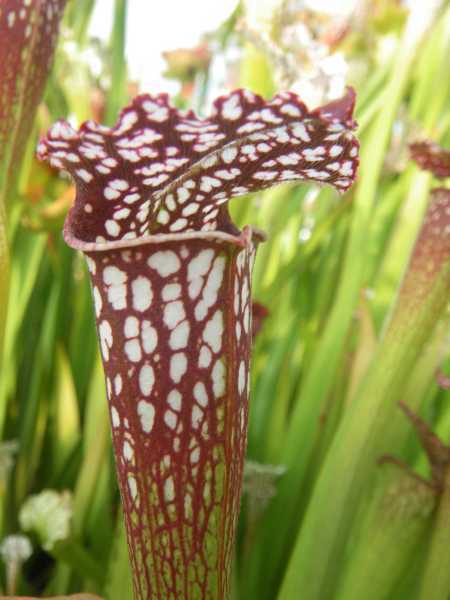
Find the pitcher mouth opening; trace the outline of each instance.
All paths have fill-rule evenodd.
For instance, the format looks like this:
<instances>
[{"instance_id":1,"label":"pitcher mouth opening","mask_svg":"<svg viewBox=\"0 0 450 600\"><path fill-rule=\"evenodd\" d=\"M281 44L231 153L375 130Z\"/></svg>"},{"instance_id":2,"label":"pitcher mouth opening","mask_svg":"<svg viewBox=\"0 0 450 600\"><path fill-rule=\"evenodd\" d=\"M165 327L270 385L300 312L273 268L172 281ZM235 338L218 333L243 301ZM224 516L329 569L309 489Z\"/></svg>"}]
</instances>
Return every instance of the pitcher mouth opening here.
<instances>
[{"instance_id":1,"label":"pitcher mouth opening","mask_svg":"<svg viewBox=\"0 0 450 600\"><path fill-rule=\"evenodd\" d=\"M71 219L69 214L64 225L63 234L64 241L71 247L82 252L104 252L123 249L128 249L150 244L162 244L172 242L180 242L192 240L205 240L229 243L244 248L255 242L258 244L263 242L267 239L267 235L261 230L248 225L244 226L240 232L238 229L235 235L218 230L210 231L193 231L181 233L164 233L144 236L132 239L125 239L114 241L90 242L82 240L73 233Z\"/></svg>"}]
</instances>

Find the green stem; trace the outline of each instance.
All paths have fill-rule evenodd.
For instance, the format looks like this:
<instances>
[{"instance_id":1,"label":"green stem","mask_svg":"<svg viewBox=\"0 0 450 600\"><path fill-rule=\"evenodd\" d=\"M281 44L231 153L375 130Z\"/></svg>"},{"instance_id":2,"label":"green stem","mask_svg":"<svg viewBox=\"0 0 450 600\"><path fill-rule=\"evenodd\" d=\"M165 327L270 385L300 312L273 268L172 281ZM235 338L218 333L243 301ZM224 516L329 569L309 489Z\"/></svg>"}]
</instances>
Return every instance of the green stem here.
<instances>
[{"instance_id":1,"label":"green stem","mask_svg":"<svg viewBox=\"0 0 450 600\"><path fill-rule=\"evenodd\" d=\"M110 600L124 600L132 597L132 578L128 554L126 535L122 511L120 511L117 519L116 534L110 560L108 566L108 575L104 592L106 597Z\"/></svg>"},{"instance_id":2,"label":"green stem","mask_svg":"<svg viewBox=\"0 0 450 600\"><path fill-rule=\"evenodd\" d=\"M431 524L435 498L432 490L424 484L413 479L410 475L391 466L391 472L384 477L381 489L373 501L366 515L357 547L352 549L352 558L348 563L336 600L387 600L394 597L393 592L396 586L404 577L406 572L410 569L419 548L423 545ZM390 467L383 465L383 470Z\"/></svg>"},{"instance_id":3,"label":"green stem","mask_svg":"<svg viewBox=\"0 0 450 600\"><path fill-rule=\"evenodd\" d=\"M437 190L418 240L407 272L401 287L396 306L368 373L355 398L352 411L347 412L330 448L315 489L306 517L296 544L278 600L291 600L300 588L308 600L325 600L331 597L341 573L342 560L354 519L364 493L374 479L377 458L396 447L401 420L396 417L398 413L397 404L404 394L420 353L446 311L450 289L450 255L447 230L448 218L446 211L450 203L445 190Z\"/></svg>"},{"instance_id":4,"label":"green stem","mask_svg":"<svg viewBox=\"0 0 450 600\"><path fill-rule=\"evenodd\" d=\"M0 368L2 363L4 338L8 300L9 290L9 255L6 228L6 215L2 205L0 207Z\"/></svg>"},{"instance_id":5,"label":"green stem","mask_svg":"<svg viewBox=\"0 0 450 600\"><path fill-rule=\"evenodd\" d=\"M57 542L51 552L55 559L63 562L69 566L81 576L94 582L96 586L100 589L104 583L105 574L102 568L82 546L76 542L69 540L62 542Z\"/></svg>"},{"instance_id":6,"label":"green stem","mask_svg":"<svg viewBox=\"0 0 450 600\"><path fill-rule=\"evenodd\" d=\"M118 112L123 105L126 97L126 64L125 53L126 31L127 0L116 0L114 11L114 21L110 39L111 57L112 62L111 67L111 85L107 97L106 111L105 120L107 124L111 124L115 122Z\"/></svg>"}]
</instances>

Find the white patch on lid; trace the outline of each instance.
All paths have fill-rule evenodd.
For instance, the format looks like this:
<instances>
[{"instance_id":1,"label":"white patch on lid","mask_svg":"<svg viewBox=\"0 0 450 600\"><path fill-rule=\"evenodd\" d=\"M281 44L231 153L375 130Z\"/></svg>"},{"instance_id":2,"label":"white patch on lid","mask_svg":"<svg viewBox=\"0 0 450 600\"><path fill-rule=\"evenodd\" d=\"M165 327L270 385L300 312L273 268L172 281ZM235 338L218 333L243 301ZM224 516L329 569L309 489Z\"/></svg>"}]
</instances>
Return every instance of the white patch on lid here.
<instances>
[{"instance_id":1,"label":"white patch on lid","mask_svg":"<svg viewBox=\"0 0 450 600\"><path fill-rule=\"evenodd\" d=\"M131 496L133 501L136 501L138 494L137 485L135 477L128 475L128 485L130 493Z\"/></svg>"},{"instance_id":2,"label":"white patch on lid","mask_svg":"<svg viewBox=\"0 0 450 600\"><path fill-rule=\"evenodd\" d=\"M272 110L268 108L264 108L261 112L260 114L260 118L267 123L272 123L277 124L282 122L282 119L274 114Z\"/></svg>"},{"instance_id":3,"label":"white patch on lid","mask_svg":"<svg viewBox=\"0 0 450 600\"><path fill-rule=\"evenodd\" d=\"M108 157L102 161L105 165L112 168L116 167L118 163L114 158L110 157ZM128 189L128 184L125 180L121 180L126 182L127 187L123 187L122 189ZM100 137L102 136L95 136L99 138L98 141L102 141L104 140ZM122 188L118 188L116 189L120 189Z\"/></svg>"},{"instance_id":4,"label":"white patch on lid","mask_svg":"<svg viewBox=\"0 0 450 600\"><path fill-rule=\"evenodd\" d=\"M251 154L255 153L256 149L255 145L247 144L241 147L241 150L243 154Z\"/></svg>"},{"instance_id":5,"label":"white patch on lid","mask_svg":"<svg viewBox=\"0 0 450 600\"><path fill-rule=\"evenodd\" d=\"M187 358L185 352L179 352L174 354L171 358L170 363L170 377L177 385L187 370Z\"/></svg>"},{"instance_id":6,"label":"white patch on lid","mask_svg":"<svg viewBox=\"0 0 450 600\"><path fill-rule=\"evenodd\" d=\"M76 134L72 127L67 123L63 121L57 121L51 128L49 133L51 138L55 138L72 139L74 138Z\"/></svg>"},{"instance_id":7,"label":"white patch on lid","mask_svg":"<svg viewBox=\"0 0 450 600\"><path fill-rule=\"evenodd\" d=\"M151 365L146 364L140 369L139 376L139 384L140 390L145 397L150 395L154 385L155 379L154 371Z\"/></svg>"},{"instance_id":8,"label":"white patch on lid","mask_svg":"<svg viewBox=\"0 0 450 600\"><path fill-rule=\"evenodd\" d=\"M247 303L247 306L245 308L243 318L243 323L245 332L248 333L249 331L250 322L250 318L251 314L249 309L249 305Z\"/></svg>"},{"instance_id":9,"label":"white patch on lid","mask_svg":"<svg viewBox=\"0 0 450 600\"><path fill-rule=\"evenodd\" d=\"M197 447L193 449L190 454L190 462L193 464L197 463L199 461L200 455L200 449L201 448Z\"/></svg>"},{"instance_id":10,"label":"white patch on lid","mask_svg":"<svg viewBox=\"0 0 450 600\"><path fill-rule=\"evenodd\" d=\"M269 181L274 179L277 177L278 173L277 171L259 171L255 173L251 176L255 179Z\"/></svg>"},{"instance_id":11,"label":"white patch on lid","mask_svg":"<svg viewBox=\"0 0 450 600\"><path fill-rule=\"evenodd\" d=\"M203 418L203 412L196 403L192 408L191 417L191 424L194 429L198 429L199 425Z\"/></svg>"},{"instance_id":12,"label":"white patch on lid","mask_svg":"<svg viewBox=\"0 0 450 600\"><path fill-rule=\"evenodd\" d=\"M107 188L106 187L107 191L105 195L106 198L111 200L117 198L120 194L115 190L109 189L111 188ZM95 168L99 173L104 174L109 174L111 171L111 169L102 165L96 165Z\"/></svg>"},{"instance_id":13,"label":"white patch on lid","mask_svg":"<svg viewBox=\"0 0 450 600\"><path fill-rule=\"evenodd\" d=\"M124 348L126 354L129 360L133 362L138 362L142 359L142 354L141 347L139 342L136 338L126 342Z\"/></svg>"},{"instance_id":14,"label":"white patch on lid","mask_svg":"<svg viewBox=\"0 0 450 600\"><path fill-rule=\"evenodd\" d=\"M280 127L276 129L274 129L273 133L275 134L277 142L281 144L290 143L288 142L294 143L287 131L286 127Z\"/></svg>"},{"instance_id":15,"label":"white patch on lid","mask_svg":"<svg viewBox=\"0 0 450 600\"><path fill-rule=\"evenodd\" d=\"M164 414L164 420L168 427L173 430L176 428L178 419L176 413L175 413L171 410L166 410Z\"/></svg>"},{"instance_id":16,"label":"white patch on lid","mask_svg":"<svg viewBox=\"0 0 450 600\"><path fill-rule=\"evenodd\" d=\"M341 131L343 130L345 126L341 123L333 123L328 125L328 131L336 132Z\"/></svg>"},{"instance_id":17,"label":"white patch on lid","mask_svg":"<svg viewBox=\"0 0 450 600\"><path fill-rule=\"evenodd\" d=\"M218 159L216 155L212 154L201 161L201 165L203 169L206 169L211 167L218 163Z\"/></svg>"},{"instance_id":18,"label":"white patch on lid","mask_svg":"<svg viewBox=\"0 0 450 600\"><path fill-rule=\"evenodd\" d=\"M147 277L139 276L133 280L131 284L132 296L132 300L133 308L139 312L143 312L148 309L151 305L153 297L153 294L150 281Z\"/></svg>"},{"instance_id":19,"label":"white patch on lid","mask_svg":"<svg viewBox=\"0 0 450 600\"><path fill-rule=\"evenodd\" d=\"M127 181L122 179L116 179L109 182L108 185L110 188L121 191L124 191L129 189L129 185ZM106 165L106 160L104 162Z\"/></svg>"},{"instance_id":20,"label":"white patch on lid","mask_svg":"<svg viewBox=\"0 0 450 600\"><path fill-rule=\"evenodd\" d=\"M285 181L293 179L298 179L298 175L295 171L289 170L283 170L281 174L280 179L281 181Z\"/></svg>"},{"instance_id":21,"label":"white patch on lid","mask_svg":"<svg viewBox=\"0 0 450 600\"><path fill-rule=\"evenodd\" d=\"M194 315L195 314L196 321L201 321L206 317L208 310L208 308L203 298L196 304Z\"/></svg>"},{"instance_id":22,"label":"white patch on lid","mask_svg":"<svg viewBox=\"0 0 450 600\"><path fill-rule=\"evenodd\" d=\"M164 286L162 290L162 297L163 301L168 302L176 299L180 297L181 293L181 285L176 283L172 283Z\"/></svg>"},{"instance_id":23,"label":"white patch on lid","mask_svg":"<svg viewBox=\"0 0 450 600\"><path fill-rule=\"evenodd\" d=\"M164 498L166 502L170 502L174 500L175 496L175 489L173 480L172 475L165 480L164 485Z\"/></svg>"},{"instance_id":24,"label":"white patch on lid","mask_svg":"<svg viewBox=\"0 0 450 600\"><path fill-rule=\"evenodd\" d=\"M200 368L208 368L211 363L212 357L212 353L210 349L206 345L202 345L201 349L200 350L198 364Z\"/></svg>"},{"instance_id":25,"label":"white patch on lid","mask_svg":"<svg viewBox=\"0 0 450 600\"><path fill-rule=\"evenodd\" d=\"M187 219L185 218L178 218L174 223L170 225L170 231L179 231L185 228L188 223Z\"/></svg>"},{"instance_id":26,"label":"white patch on lid","mask_svg":"<svg viewBox=\"0 0 450 600\"><path fill-rule=\"evenodd\" d=\"M172 350L177 350L186 347L188 343L190 328L188 321L181 321L172 331L169 340L169 345Z\"/></svg>"},{"instance_id":27,"label":"white patch on lid","mask_svg":"<svg viewBox=\"0 0 450 600\"><path fill-rule=\"evenodd\" d=\"M191 194L189 190L185 187L181 187L177 189L177 193L178 201L181 205L187 201Z\"/></svg>"},{"instance_id":28,"label":"white patch on lid","mask_svg":"<svg viewBox=\"0 0 450 600\"><path fill-rule=\"evenodd\" d=\"M302 151L302 153L306 161L314 162L322 159L323 155L325 154L325 150L324 146L318 146L312 149L308 148L307 148Z\"/></svg>"},{"instance_id":29,"label":"white patch on lid","mask_svg":"<svg viewBox=\"0 0 450 600\"><path fill-rule=\"evenodd\" d=\"M210 269L212 260L214 256L214 251L210 249L203 250L190 261L188 267L188 281L189 281L200 276L204 276Z\"/></svg>"},{"instance_id":30,"label":"white patch on lid","mask_svg":"<svg viewBox=\"0 0 450 600\"><path fill-rule=\"evenodd\" d=\"M109 187L106 187L103 193L104 197L108 200L112 200L116 199L120 197L120 192L116 190ZM104 167L98 166L97 165L96 169L101 172L100 170L106 171L106 173L110 173L110 170Z\"/></svg>"},{"instance_id":31,"label":"white patch on lid","mask_svg":"<svg viewBox=\"0 0 450 600\"><path fill-rule=\"evenodd\" d=\"M154 424L155 412L154 405L147 401L140 400L137 406L137 410L140 420L142 428L145 433L149 433L152 429Z\"/></svg>"},{"instance_id":32,"label":"white patch on lid","mask_svg":"<svg viewBox=\"0 0 450 600\"><path fill-rule=\"evenodd\" d=\"M132 194L127 194L123 199L124 202L128 204L132 204L140 199L140 194L136 193L130 193Z\"/></svg>"},{"instance_id":33,"label":"white patch on lid","mask_svg":"<svg viewBox=\"0 0 450 600\"><path fill-rule=\"evenodd\" d=\"M120 148L131 149L139 149L143 156L143 150L150 150L150 154L155 157L155 153L152 149L143 147L146 144L151 144L156 141L160 140L162 136L153 130L146 128L139 134L131 138L123 138L115 144Z\"/></svg>"},{"instance_id":34,"label":"white patch on lid","mask_svg":"<svg viewBox=\"0 0 450 600\"><path fill-rule=\"evenodd\" d=\"M147 114L148 119L157 122L163 122L167 120L169 115L168 108L163 106L159 106L159 105L151 101L147 101L143 103L143 107Z\"/></svg>"},{"instance_id":35,"label":"white patch on lid","mask_svg":"<svg viewBox=\"0 0 450 600\"><path fill-rule=\"evenodd\" d=\"M133 338L138 336L139 332L139 322L137 318L133 316L128 316L125 321L124 328L124 334L126 338Z\"/></svg>"},{"instance_id":36,"label":"white patch on lid","mask_svg":"<svg viewBox=\"0 0 450 600\"><path fill-rule=\"evenodd\" d=\"M222 338L224 326L223 321L223 315L221 310L217 310L214 314L212 318L207 322L203 331L203 339L210 347L215 353L219 352L221 348L222 344Z\"/></svg>"},{"instance_id":37,"label":"white patch on lid","mask_svg":"<svg viewBox=\"0 0 450 600\"><path fill-rule=\"evenodd\" d=\"M320 180L327 179L331 176L330 175L327 171L321 171L314 169L305 169L304 172L307 177L312 178L318 179Z\"/></svg>"},{"instance_id":38,"label":"white patch on lid","mask_svg":"<svg viewBox=\"0 0 450 600\"><path fill-rule=\"evenodd\" d=\"M129 442L126 439L123 445L123 455L125 460L127 461L131 461L134 457L134 451L132 447Z\"/></svg>"},{"instance_id":39,"label":"white patch on lid","mask_svg":"<svg viewBox=\"0 0 450 600\"><path fill-rule=\"evenodd\" d=\"M76 173L81 179L87 183L88 183L93 179L93 175L90 173L85 169L80 169L76 171Z\"/></svg>"},{"instance_id":40,"label":"white patch on lid","mask_svg":"<svg viewBox=\"0 0 450 600\"><path fill-rule=\"evenodd\" d=\"M120 233L121 229L120 225L114 220L112 219L108 219L105 223L105 228L107 233L112 237L118 237Z\"/></svg>"},{"instance_id":41,"label":"white patch on lid","mask_svg":"<svg viewBox=\"0 0 450 600\"><path fill-rule=\"evenodd\" d=\"M295 137L299 138L303 141L306 142L310 142L311 138L304 124L302 123L298 123L292 128L292 132Z\"/></svg>"},{"instance_id":42,"label":"white patch on lid","mask_svg":"<svg viewBox=\"0 0 450 600\"><path fill-rule=\"evenodd\" d=\"M153 326L152 328L150 321L144 320L142 324L141 337L142 345L145 353L150 354L154 351L157 345L158 338L156 330Z\"/></svg>"},{"instance_id":43,"label":"white patch on lid","mask_svg":"<svg viewBox=\"0 0 450 600\"><path fill-rule=\"evenodd\" d=\"M342 146L338 145L333 145L329 150L329 154L331 157L335 157L339 156L342 152L344 148Z\"/></svg>"},{"instance_id":44,"label":"white patch on lid","mask_svg":"<svg viewBox=\"0 0 450 600\"><path fill-rule=\"evenodd\" d=\"M101 295L97 287L95 286L94 285L93 292L94 303L95 313L97 318L99 317L102 309L102 300Z\"/></svg>"},{"instance_id":45,"label":"white patch on lid","mask_svg":"<svg viewBox=\"0 0 450 600\"><path fill-rule=\"evenodd\" d=\"M210 192L214 187L220 187L222 184L220 180L216 178L205 175L201 178L200 190L206 193Z\"/></svg>"},{"instance_id":46,"label":"white patch on lid","mask_svg":"<svg viewBox=\"0 0 450 600\"><path fill-rule=\"evenodd\" d=\"M249 133L262 129L266 127L264 123L258 122L248 122L243 125L237 129L237 134Z\"/></svg>"},{"instance_id":47,"label":"white patch on lid","mask_svg":"<svg viewBox=\"0 0 450 600\"><path fill-rule=\"evenodd\" d=\"M238 151L236 147L232 146L225 148L222 152L221 156L224 162L228 164L232 163L235 159L238 153Z\"/></svg>"},{"instance_id":48,"label":"white patch on lid","mask_svg":"<svg viewBox=\"0 0 450 600\"><path fill-rule=\"evenodd\" d=\"M211 374L213 383L213 392L216 398L221 397L225 392L225 368L222 360L217 360L214 366Z\"/></svg>"},{"instance_id":49,"label":"white patch on lid","mask_svg":"<svg viewBox=\"0 0 450 600\"><path fill-rule=\"evenodd\" d=\"M185 207L184 207L182 211L182 215L186 217L196 213L198 210L200 206L197 202L192 202Z\"/></svg>"},{"instance_id":50,"label":"white patch on lid","mask_svg":"<svg viewBox=\"0 0 450 600\"><path fill-rule=\"evenodd\" d=\"M130 209L126 208L122 208L120 209L114 213L114 219L118 220L122 220L127 218L128 217L130 213Z\"/></svg>"},{"instance_id":51,"label":"white patch on lid","mask_svg":"<svg viewBox=\"0 0 450 600\"><path fill-rule=\"evenodd\" d=\"M165 200L165 202L166 206L169 211L174 211L177 207L176 203L172 194L168 194Z\"/></svg>"},{"instance_id":52,"label":"white patch on lid","mask_svg":"<svg viewBox=\"0 0 450 600\"><path fill-rule=\"evenodd\" d=\"M111 411L111 419L112 425L115 429L116 428L120 426L120 418L119 414L117 410L114 406L112 406Z\"/></svg>"},{"instance_id":53,"label":"white patch on lid","mask_svg":"<svg viewBox=\"0 0 450 600\"><path fill-rule=\"evenodd\" d=\"M127 280L127 274L116 267L110 265L105 268L103 272L103 281L108 287L108 300L112 305L114 309L119 310L126 308L127 304L126 298L127 294L127 289L125 283Z\"/></svg>"},{"instance_id":54,"label":"white patch on lid","mask_svg":"<svg viewBox=\"0 0 450 600\"><path fill-rule=\"evenodd\" d=\"M286 103L280 108L280 112L289 116L296 117L301 116L301 112L298 107L290 103Z\"/></svg>"},{"instance_id":55,"label":"white patch on lid","mask_svg":"<svg viewBox=\"0 0 450 600\"><path fill-rule=\"evenodd\" d=\"M160 209L157 216L157 222L164 225L168 223L170 220L170 216L168 212L164 209Z\"/></svg>"},{"instance_id":56,"label":"white patch on lid","mask_svg":"<svg viewBox=\"0 0 450 600\"><path fill-rule=\"evenodd\" d=\"M241 170L238 168L232 168L230 169L222 169L214 172L215 176L225 180L231 180L235 178L239 175L241 174Z\"/></svg>"},{"instance_id":57,"label":"white patch on lid","mask_svg":"<svg viewBox=\"0 0 450 600\"><path fill-rule=\"evenodd\" d=\"M351 176L353 173L353 163L350 161L345 161L342 166L339 170L339 173L344 176Z\"/></svg>"},{"instance_id":58,"label":"white patch on lid","mask_svg":"<svg viewBox=\"0 0 450 600\"><path fill-rule=\"evenodd\" d=\"M191 299L193 299L197 298L200 293L202 287L204 283L204 279L203 277L199 277L192 280L189 285L188 292Z\"/></svg>"},{"instance_id":59,"label":"white patch on lid","mask_svg":"<svg viewBox=\"0 0 450 600\"><path fill-rule=\"evenodd\" d=\"M195 385L193 390L194 396L200 406L205 407L207 406L208 402L208 397L205 386L203 382L197 382Z\"/></svg>"},{"instance_id":60,"label":"white patch on lid","mask_svg":"<svg viewBox=\"0 0 450 600\"><path fill-rule=\"evenodd\" d=\"M207 279L206 284L203 289L202 299L197 304L195 308L195 316L198 321L202 320L206 317L208 309L217 302L218 292L223 280L223 276L225 265L225 257L220 256L215 259L212 268Z\"/></svg>"},{"instance_id":61,"label":"white patch on lid","mask_svg":"<svg viewBox=\"0 0 450 600\"><path fill-rule=\"evenodd\" d=\"M238 376L238 388L239 394L242 394L245 388L246 378L246 369L244 360L241 360L240 362Z\"/></svg>"},{"instance_id":62,"label":"white patch on lid","mask_svg":"<svg viewBox=\"0 0 450 600\"><path fill-rule=\"evenodd\" d=\"M144 184L149 185L152 187L156 187L163 183L169 179L169 175L163 173L157 176L144 179L143 182Z\"/></svg>"},{"instance_id":63,"label":"white patch on lid","mask_svg":"<svg viewBox=\"0 0 450 600\"><path fill-rule=\"evenodd\" d=\"M122 390L122 378L120 374L117 374L114 379L114 391L116 396L120 394Z\"/></svg>"},{"instance_id":64,"label":"white patch on lid","mask_svg":"<svg viewBox=\"0 0 450 600\"><path fill-rule=\"evenodd\" d=\"M168 395L167 399L168 403L173 410L178 412L181 408L181 403L182 397L179 391L175 389L173 389Z\"/></svg>"},{"instance_id":65,"label":"white patch on lid","mask_svg":"<svg viewBox=\"0 0 450 600\"><path fill-rule=\"evenodd\" d=\"M213 267L210 272L207 279L206 284L203 295L207 299L207 303L210 307L216 300L217 296L217 292L222 284L225 267L226 262L224 256L218 256L213 263ZM209 300L212 295L213 301Z\"/></svg>"},{"instance_id":66,"label":"white patch on lid","mask_svg":"<svg viewBox=\"0 0 450 600\"><path fill-rule=\"evenodd\" d=\"M298 164L301 158L299 154L294 152L289 153L291 154L281 156L277 159L279 163L285 166Z\"/></svg>"},{"instance_id":67,"label":"white patch on lid","mask_svg":"<svg viewBox=\"0 0 450 600\"><path fill-rule=\"evenodd\" d=\"M257 144L257 150L264 153L268 152L272 149L270 145L264 142Z\"/></svg>"},{"instance_id":68,"label":"white patch on lid","mask_svg":"<svg viewBox=\"0 0 450 600\"><path fill-rule=\"evenodd\" d=\"M119 125L118 129L114 130L115 135L119 135L127 131L137 122L138 118L136 112L131 110L132 111L127 112L121 116Z\"/></svg>"},{"instance_id":69,"label":"white patch on lid","mask_svg":"<svg viewBox=\"0 0 450 600\"><path fill-rule=\"evenodd\" d=\"M15 11L10 11L7 16L8 26L9 28L13 28L15 22L16 16L14 12Z\"/></svg>"},{"instance_id":70,"label":"white patch on lid","mask_svg":"<svg viewBox=\"0 0 450 600\"><path fill-rule=\"evenodd\" d=\"M163 319L166 326L170 329L174 329L179 322L185 319L186 314L185 313L183 302L179 300L168 303L164 308L164 312Z\"/></svg>"}]
</instances>

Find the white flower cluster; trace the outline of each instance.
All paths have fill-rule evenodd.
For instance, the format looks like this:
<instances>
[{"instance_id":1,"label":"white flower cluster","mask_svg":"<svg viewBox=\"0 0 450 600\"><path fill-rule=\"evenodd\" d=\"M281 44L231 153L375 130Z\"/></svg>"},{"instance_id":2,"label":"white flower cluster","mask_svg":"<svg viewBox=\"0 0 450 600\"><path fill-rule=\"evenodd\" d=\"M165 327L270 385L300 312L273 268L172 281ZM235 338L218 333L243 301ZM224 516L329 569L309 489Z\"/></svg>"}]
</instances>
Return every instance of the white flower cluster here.
<instances>
[{"instance_id":1,"label":"white flower cluster","mask_svg":"<svg viewBox=\"0 0 450 600\"><path fill-rule=\"evenodd\" d=\"M70 531L70 524L73 512L71 495L67 492L59 492L52 490L45 490L40 493L29 497L22 506L19 516L19 520L22 528L26 531L33 531L38 537L44 549L50 551L56 542L68 538Z\"/></svg>"}]
</instances>

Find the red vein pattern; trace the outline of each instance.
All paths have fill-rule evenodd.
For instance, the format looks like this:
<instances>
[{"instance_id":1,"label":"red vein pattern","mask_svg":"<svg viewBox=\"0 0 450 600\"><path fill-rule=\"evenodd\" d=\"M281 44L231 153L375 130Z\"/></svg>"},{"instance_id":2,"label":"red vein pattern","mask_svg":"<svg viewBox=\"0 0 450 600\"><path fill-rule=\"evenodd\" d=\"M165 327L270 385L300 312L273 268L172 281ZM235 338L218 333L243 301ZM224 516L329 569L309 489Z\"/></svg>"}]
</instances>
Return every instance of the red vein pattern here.
<instances>
[{"instance_id":1,"label":"red vein pattern","mask_svg":"<svg viewBox=\"0 0 450 600\"><path fill-rule=\"evenodd\" d=\"M17 172L17 160L23 152L24 145L29 134L34 114L42 95L53 55L59 26L66 0L0 0L0 66L0 159L3 163L0 173L0 191L2 187L1 170L14 168Z\"/></svg>"},{"instance_id":2,"label":"red vein pattern","mask_svg":"<svg viewBox=\"0 0 450 600\"><path fill-rule=\"evenodd\" d=\"M250 351L252 335L251 272L260 235L247 226L241 233L229 219L226 203L230 197L293 179L309 179L332 184L344 191L351 183L357 166L358 144L349 130L355 126L352 116L354 97L352 90L341 100L310 112L293 93L281 93L268 103L247 91L239 90L216 101L213 117L199 121L191 111L183 115L169 106L167 96L141 96L122 112L117 125L111 129L89 122L75 132L66 122L58 122L39 146L39 156L70 172L77 184L77 201L66 221L64 236L70 245L85 252L91 277L98 332L104 365L118 475L125 512L136 599L228 598L233 542L238 515L247 431Z\"/></svg>"}]
</instances>

